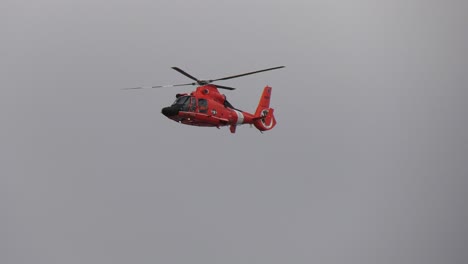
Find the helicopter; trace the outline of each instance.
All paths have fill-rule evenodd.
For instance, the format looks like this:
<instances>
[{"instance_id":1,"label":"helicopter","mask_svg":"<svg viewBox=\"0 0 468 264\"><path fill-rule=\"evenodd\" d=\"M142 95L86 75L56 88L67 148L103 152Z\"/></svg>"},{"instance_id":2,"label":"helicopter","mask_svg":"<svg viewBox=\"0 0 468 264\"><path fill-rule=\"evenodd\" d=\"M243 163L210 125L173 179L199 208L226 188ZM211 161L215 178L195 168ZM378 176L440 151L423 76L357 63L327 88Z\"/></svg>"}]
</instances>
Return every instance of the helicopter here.
<instances>
[{"instance_id":1,"label":"helicopter","mask_svg":"<svg viewBox=\"0 0 468 264\"><path fill-rule=\"evenodd\" d=\"M162 88L195 85L199 86L195 90L189 93L180 93L176 94L176 99L172 105L162 108L161 113L170 119L182 124L203 127L216 127L229 126L230 132L235 134L237 126L245 124L249 124L254 126L261 132L273 129L277 123L274 114L274 109L270 107L270 103L272 87L265 86L262 93L257 107L255 113L250 113L236 108L227 100L225 95L220 93L218 89L235 90L235 88L211 83L217 81L221 81L258 73L283 68L286 66L280 66L221 78L206 80L199 80L176 66L171 68L191 79L195 82L181 84L143 87L124 88L123 90L153 88Z\"/></svg>"}]
</instances>

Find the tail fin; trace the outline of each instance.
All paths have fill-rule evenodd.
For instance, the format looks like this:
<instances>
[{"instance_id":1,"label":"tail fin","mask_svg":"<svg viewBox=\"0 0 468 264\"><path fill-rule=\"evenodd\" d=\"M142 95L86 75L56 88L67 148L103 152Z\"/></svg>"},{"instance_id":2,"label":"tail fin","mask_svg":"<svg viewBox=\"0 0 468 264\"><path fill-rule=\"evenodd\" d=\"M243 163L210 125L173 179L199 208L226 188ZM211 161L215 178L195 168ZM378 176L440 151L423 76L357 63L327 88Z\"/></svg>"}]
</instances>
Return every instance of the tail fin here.
<instances>
[{"instance_id":1,"label":"tail fin","mask_svg":"<svg viewBox=\"0 0 468 264\"><path fill-rule=\"evenodd\" d=\"M272 129L276 124L276 121L274 115L273 116L274 109L273 109L269 107L270 103L271 94L272 88L268 86L267 85L264 89L262 94L257 108L255 114L255 119L257 119L254 123L255 127L261 131L264 131Z\"/></svg>"}]
</instances>

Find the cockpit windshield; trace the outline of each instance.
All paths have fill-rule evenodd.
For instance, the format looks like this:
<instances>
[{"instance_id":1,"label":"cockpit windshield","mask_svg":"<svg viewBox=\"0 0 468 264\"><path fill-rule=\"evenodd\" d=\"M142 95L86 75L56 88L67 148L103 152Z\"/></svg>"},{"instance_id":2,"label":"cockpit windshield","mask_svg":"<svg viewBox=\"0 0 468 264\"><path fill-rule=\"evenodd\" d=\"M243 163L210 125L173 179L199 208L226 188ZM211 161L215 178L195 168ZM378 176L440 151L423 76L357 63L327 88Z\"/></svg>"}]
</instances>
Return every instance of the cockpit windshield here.
<instances>
[{"instance_id":1,"label":"cockpit windshield","mask_svg":"<svg viewBox=\"0 0 468 264\"><path fill-rule=\"evenodd\" d=\"M188 101L189 97L190 96L182 96L178 98L177 98L172 105L188 105L190 101L189 99Z\"/></svg>"},{"instance_id":2,"label":"cockpit windshield","mask_svg":"<svg viewBox=\"0 0 468 264\"><path fill-rule=\"evenodd\" d=\"M172 107L174 107L182 111L189 111L194 112L196 109L196 101L194 97L190 96L181 96L176 99L172 105Z\"/></svg>"}]
</instances>

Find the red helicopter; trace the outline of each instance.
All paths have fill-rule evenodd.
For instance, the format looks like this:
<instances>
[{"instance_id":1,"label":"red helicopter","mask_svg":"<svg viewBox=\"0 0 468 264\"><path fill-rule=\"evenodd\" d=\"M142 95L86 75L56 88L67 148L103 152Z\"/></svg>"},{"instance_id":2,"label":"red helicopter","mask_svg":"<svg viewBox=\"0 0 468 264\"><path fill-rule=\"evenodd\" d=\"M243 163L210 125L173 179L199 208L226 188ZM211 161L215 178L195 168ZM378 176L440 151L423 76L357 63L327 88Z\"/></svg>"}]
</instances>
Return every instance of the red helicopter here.
<instances>
[{"instance_id":1,"label":"red helicopter","mask_svg":"<svg viewBox=\"0 0 468 264\"><path fill-rule=\"evenodd\" d=\"M274 115L274 109L269 107L272 88L267 85L263 91L255 113L249 113L238 109L232 106L227 100L225 95L220 93L218 89L234 90L235 88L213 84L211 82L226 80L253 74L278 69L286 67L284 66L270 68L216 79L210 80L200 80L177 67L171 67L177 71L196 82L182 84L146 87L124 88L129 89L160 88L193 85L199 85L194 92L188 93L183 93L177 94L175 102L170 106L162 108L162 114L171 119L177 122L188 125L207 127L214 127L229 126L231 133L235 133L237 125L248 124L253 125L261 132L270 130L277 124Z\"/></svg>"}]
</instances>

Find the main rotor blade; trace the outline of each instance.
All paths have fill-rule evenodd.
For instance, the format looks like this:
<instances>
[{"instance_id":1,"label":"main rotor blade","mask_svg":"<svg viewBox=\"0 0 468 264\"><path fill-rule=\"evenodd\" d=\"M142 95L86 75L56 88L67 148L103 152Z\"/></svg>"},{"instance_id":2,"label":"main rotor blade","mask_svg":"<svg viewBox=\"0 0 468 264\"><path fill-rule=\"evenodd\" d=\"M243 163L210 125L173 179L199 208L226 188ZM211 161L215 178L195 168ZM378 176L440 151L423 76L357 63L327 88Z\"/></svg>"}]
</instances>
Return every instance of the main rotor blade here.
<instances>
[{"instance_id":1,"label":"main rotor blade","mask_svg":"<svg viewBox=\"0 0 468 264\"><path fill-rule=\"evenodd\" d=\"M222 86L220 85L214 84L217 88L231 90L235 90L236 88L226 86Z\"/></svg>"},{"instance_id":2,"label":"main rotor blade","mask_svg":"<svg viewBox=\"0 0 468 264\"><path fill-rule=\"evenodd\" d=\"M170 87L185 86L191 85L195 85L198 83L188 83L184 84L179 84L171 85L157 86L153 86L150 88L161 88Z\"/></svg>"},{"instance_id":3,"label":"main rotor blade","mask_svg":"<svg viewBox=\"0 0 468 264\"><path fill-rule=\"evenodd\" d=\"M275 67L256 71L226 77L217 79L209 80L199 80L186 72L177 67L170 67L173 69L193 80L197 82L193 83L180 84L170 85L156 86L146 87L141 87L123 88L122 90L138 89L157 88L175 87L177 86L198 85L205 85L213 82L216 81L226 80L240 77L244 76L258 73L277 69L283 68L286 66L277 66L279 67ZM236 88L226 86L218 85L214 85L217 87L223 89L231 90L235 90Z\"/></svg>"},{"instance_id":4,"label":"main rotor blade","mask_svg":"<svg viewBox=\"0 0 468 264\"><path fill-rule=\"evenodd\" d=\"M277 66L279 67L267 68L269 69L260 70L252 72L237 75L221 78L207 81L210 83L215 81L226 80L234 78L236 78L240 77L257 73L273 70L283 68L286 66Z\"/></svg>"},{"instance_id":5,"label":"main rotor blade","mask_svg":"<svg viewBox=\"0 0 468 264\"><path fill-rule=\"evenodd\" d=\"M145 89L158 88L164 88L171 87L182 86L195 85L198 83L187 83L185 84L168 85L158 86L142 87L123 88L122 90L141 89Z\"/></svg>"},{"instance_id":6,"label":"main rotor blade","mask_svg":"<svg viewBox=\"0 0 468 264\"><path fill-rule=\"evenodd\" d=\"M172 69L173 69L184 75L193 80L197 81L197 83L201 81L196 78L192 76L184 71L177 67L172 67Z\"/></svg>"}]
</instances>

